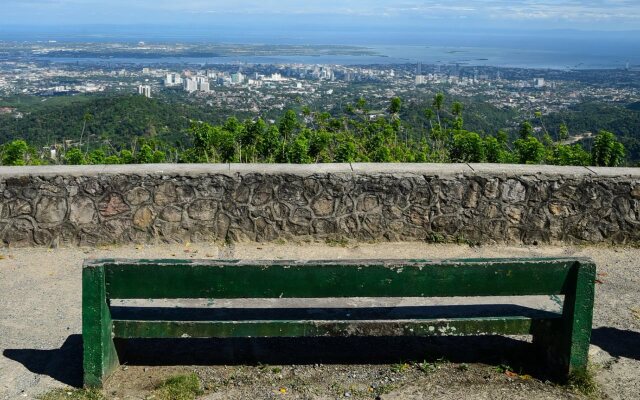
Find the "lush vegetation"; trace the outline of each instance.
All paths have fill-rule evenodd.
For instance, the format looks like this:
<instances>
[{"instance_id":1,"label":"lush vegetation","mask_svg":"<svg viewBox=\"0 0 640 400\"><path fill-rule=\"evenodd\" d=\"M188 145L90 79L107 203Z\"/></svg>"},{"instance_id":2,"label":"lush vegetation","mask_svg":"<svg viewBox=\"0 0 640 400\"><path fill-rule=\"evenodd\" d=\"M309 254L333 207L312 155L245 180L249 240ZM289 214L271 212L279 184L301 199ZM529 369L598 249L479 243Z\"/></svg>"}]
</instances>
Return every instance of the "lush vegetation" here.
<instances>
[{"instance_id":1,"label":"lush vegetation","mask_svg":"<svg viewBox=\"0 0 640 400\"><path fill-rule=\"evenodd\" d=\"M242 120L232 117L218 122L218 117L199 108L169 104L136 96L121 98L107 98L82 103L71 117L61 112L64 105L56 105L15 120L15 130L23 123L35 128L18 140L5 123L0 133L8 140L0 149L2 165L22 165L56 163L75 164L119 164L175 162L194 163L240 162L293 163L363 162L468 162L616 166L625 164L625 145L610 131L602 130L591 138L588 151L581 143L565 144L569 134L567 124L537 114L529 121L522 122L516 132L499 131L492 133L469 131L465 120L467 116L462 103L455 101L447 103L444 95L439 92L417 117L414 104L407 113L400 97L391 99L385 111L372 112L363 98L347 105L344 113L336 116L323 112L313 112L307 107L285 111L273 124L259 118ZM41 145L43 136L62 144L57 147L55 156L37 151L33 143ZM64 123L69 117L74 123Z\"/></svg>"}]
</instances>

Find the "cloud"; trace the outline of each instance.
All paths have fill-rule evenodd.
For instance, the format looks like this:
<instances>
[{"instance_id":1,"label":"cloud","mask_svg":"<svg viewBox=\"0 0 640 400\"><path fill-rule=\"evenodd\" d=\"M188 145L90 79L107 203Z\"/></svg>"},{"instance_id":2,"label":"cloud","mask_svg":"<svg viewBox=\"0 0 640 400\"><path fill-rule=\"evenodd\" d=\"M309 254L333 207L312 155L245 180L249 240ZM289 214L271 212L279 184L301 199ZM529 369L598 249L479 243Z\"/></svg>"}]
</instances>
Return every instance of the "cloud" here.
<instances>
[{"instance_id":1,"label":"cloud","mask_svg":"<svg viewBox=\"0 0 640 400\"><path fill-rule=\"evenodd\" d=\"M640 0L634 0L524 0L518 1L496 0L461 0L454 3L443 0L400 0L396 1L376 0L334 0L312 1L288 0L116 0L2 0L3 6L0 21L15 23L17 19L29 23L43 22L52 23L68 23L75 20L99 23L117 23L125 21L142 21L166 23L175 20L187 21L191 18L200 19L204 16L227 15L252 15L256 16L299 15L345 16L402 20L402 19L449 20L464 18L475 20L516 22L520 21L539 22L551 25L574 24L582 26L592 24L604 24L601 28L638 27L640 20Z\"/></svg>"}]
</instances>

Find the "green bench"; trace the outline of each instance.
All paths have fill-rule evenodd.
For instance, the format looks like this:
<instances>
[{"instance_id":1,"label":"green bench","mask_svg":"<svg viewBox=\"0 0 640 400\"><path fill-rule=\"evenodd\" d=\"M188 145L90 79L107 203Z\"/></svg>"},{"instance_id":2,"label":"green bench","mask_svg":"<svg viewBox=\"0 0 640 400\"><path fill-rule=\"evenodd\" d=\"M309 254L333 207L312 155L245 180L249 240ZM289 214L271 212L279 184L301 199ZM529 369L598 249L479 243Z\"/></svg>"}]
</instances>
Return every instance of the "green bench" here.
<instances>
[{"instance_id":1,"label":"green bench","mask_svg":"<svg viewBox=\"0 0 640 400\"><path fill-rule=\"evenodd\" d=\"M86 261L83 268L82 312L84 385L88 387L100 387L111 372L120 365L113 338L195 338L345 336L417 336L494 334L507 335L533 335L533 343L542 349L550 369L563 377L586 368L591 331L594 294L595 266L589 259L560 258L556 259L478 259L437 261L413 260L283 261L134 260L110 259ZM562 312L530 314L517 312L512 315L439 318L419 318L370 320L330 319L317 320L302 318L278 319L271 318L191 320L183 318L127 318L113 312L112 299L192 299L414 297L524 296L525 295L564 295Z\"/></svg>"}]
</instances>

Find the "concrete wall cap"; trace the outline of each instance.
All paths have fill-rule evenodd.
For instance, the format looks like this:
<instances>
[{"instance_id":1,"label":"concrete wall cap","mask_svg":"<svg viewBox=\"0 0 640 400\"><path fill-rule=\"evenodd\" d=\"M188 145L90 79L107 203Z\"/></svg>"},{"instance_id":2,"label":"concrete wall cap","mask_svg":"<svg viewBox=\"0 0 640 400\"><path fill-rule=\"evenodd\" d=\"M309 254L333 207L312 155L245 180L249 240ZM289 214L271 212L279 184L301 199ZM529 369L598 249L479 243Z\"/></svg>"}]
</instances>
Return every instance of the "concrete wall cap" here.
<instances>
[{"instance_id":1,"label":"concrete wall cap","mask_svg":"<svg viewBox=\"0 0 640 400\"><path fill-rule=\"evenodd\" d=\"M357 163L307 164L303 165L287 164L225 164L171 164L95 165L69 166L62 165L42 166L0 166L0 178L5 178L32 176L88 176L128 174L135 175L163 175L192 176L218 174L228 175L253 173L306 175L323 174L401 174L414 175L453 176L463 174L497 174L510 176L533 175L556 175L577 176L640 177L640 168L612 168L532 165L482 164L464 164L392 163Z\"/></svg>"}]
</instances>

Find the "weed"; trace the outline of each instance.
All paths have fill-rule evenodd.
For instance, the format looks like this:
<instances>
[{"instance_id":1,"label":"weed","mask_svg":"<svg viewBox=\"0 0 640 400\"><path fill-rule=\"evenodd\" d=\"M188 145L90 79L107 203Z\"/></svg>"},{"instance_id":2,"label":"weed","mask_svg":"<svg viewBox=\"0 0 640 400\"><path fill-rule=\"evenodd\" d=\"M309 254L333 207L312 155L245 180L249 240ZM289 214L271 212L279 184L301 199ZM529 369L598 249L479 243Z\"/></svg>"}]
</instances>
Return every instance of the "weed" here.
<instances>
[{"instance_id":1,"label":"weed","mask_svg":"<svg viewBox=\"0 0 640 400\"><path fill-rule=\"evenodd\" d=\"M194 400L199 395L203 394L198 376L194 373L186 375L180 375L169 378L159 385L156 390L157 398L161 400Z\"/></svg>"},{"instance_id":2,"label":"weed","mask_svg":"<svg viewBox=\"0 0 640 400\"><path fill-rule=\"evenodd\" d=\"M502 373L513 372L513 368L508 365L504 364L501 364L497 366L496 365L495 369L497 372Z\"/></svg>"},{"instance_id":3,"label":"weed","mask_svg":"<svg viewBox=\"0 0 640 400\"><path fill-rule=\"evenodd\" d=\"M574 390L588 396L596 395L598 388L594 375L593 369L590 365L589 367L583 370L579 370L573 371L570 375L568 380L567 385Z\"/></svg>"},{"instance_id":4,"label":"weed","mask_svg":"<svg viewBox=\"0 0 640 400\"><path fill-rule=\"evenodd\" d=\"M438 365L435 363L430 363L426 361L421 362L423 363L418 363L417 365L418 369L426 374L428 374L434 372L438 369Z\"/></svg>"},{"instance_id":5,"label":"weed","mask_svg":"<svg viewBox=\"0 0 640 400\"><path fill-rule=\"evenodd\" d=\"M278 367L274 367L270 369L273 374L278 374L282 372L282 368Z\"/></svg>"},{"instance_id":6,"label":"weed","mask_svg":"<svg viewBox=\"0 0 640 400\"><path fill-rule=\"evenodd\" d=\"M446 238L441 234L436 232L431 232L427 238L427 242L437 244L441 244L446 242Z\"/></svg>"},{"instance_id":7,"label":"weed","mask_svg":"<svg viewBox=\"0 0 640 400\"><path fill-rule=\"evenodd\" d=\"M100 391L93 389L55 389L37 398L43 400L105 400L105 398Z\"/></svg>"},{"instance_id":8,"label":"weed","mask_svg":"<svg viewBox=\"0 0 640 400\"><path fill-rule=\"evenodd\" d=\"M463 364L458 365L457 369L462 372L468 371L469 369L469 365L465 363L461 363Z\"/></svg>"},{"instance_id":9,"label":"weed","mask_svg":"<svg viewBox=\"0 0 640 400\"><path fill-rule=\"evenodd\" d=\"M347 247L349 243L349 240L343 237L338 237L340 238L327 238L325 241L326 244L331 247Z\"/></svg>"},{"instance_id":10,"label":"weed","mask_svg":"<svg viewBox=\"0 0 640 400\"><path fill-rule=\"evenodd\" d=\"M410 364L406 363L397 363L399 364L395 364L391 365L391 371L395 373L403 373L410 369Z\"/></svg>"},{"instance_id":11,"label":"weed","mask_svg":"<svg viewBox=\"0 0 640 400\"><path fill-rule=\"evenodd\" d=\"M388 383L390 384L385 384L379 385L375 387L372 387L373 391L373 395L378 396L382 396L382 395L390 393L397 388L397 385Z\"/></svg>"}]
</instances>

